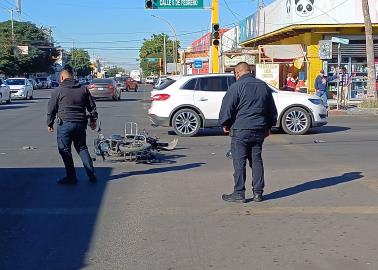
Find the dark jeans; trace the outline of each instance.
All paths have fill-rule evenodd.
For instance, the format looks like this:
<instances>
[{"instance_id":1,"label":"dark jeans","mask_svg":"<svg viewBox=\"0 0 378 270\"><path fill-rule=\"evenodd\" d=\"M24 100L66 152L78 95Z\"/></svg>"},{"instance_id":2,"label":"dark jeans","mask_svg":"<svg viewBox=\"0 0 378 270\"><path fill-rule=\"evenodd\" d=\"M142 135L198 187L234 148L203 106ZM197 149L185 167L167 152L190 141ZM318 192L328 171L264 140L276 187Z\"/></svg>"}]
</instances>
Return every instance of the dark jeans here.
<instances>
[{"instance_id":1,"label":"dark jeans","mask_svg":"<svg viewBox=\"0 0 378 270\"><path fill-rule=\"evenodd\" d=\"M262 147L265 137L266 131L256 130L234 130L231 143L231 148L234 170L234 178L235 184L234 189L234 193L245 197L246 166L246 161L249 160L249 165L252 169L252 186L254 194L262 194L264 187L264 169L262 157Z\"/></svg>"},{"instance_id":2,"label":"dark jeans","mask_svg":"<svg viewBox=\"0 0 378 270\"><path fill-rule=\"evenodd\" d=\"M74 146L82 161L87 174L89 178L94 178L94 171L93 162L88 150L86 143L86 123L63 122L62 124L57 126L57 139L59 152L63 160L66 170L67 178L72 179L76 179L76 174L73 160L71 150L72 141L74 144Z\"/></svg>"}]
</instances>

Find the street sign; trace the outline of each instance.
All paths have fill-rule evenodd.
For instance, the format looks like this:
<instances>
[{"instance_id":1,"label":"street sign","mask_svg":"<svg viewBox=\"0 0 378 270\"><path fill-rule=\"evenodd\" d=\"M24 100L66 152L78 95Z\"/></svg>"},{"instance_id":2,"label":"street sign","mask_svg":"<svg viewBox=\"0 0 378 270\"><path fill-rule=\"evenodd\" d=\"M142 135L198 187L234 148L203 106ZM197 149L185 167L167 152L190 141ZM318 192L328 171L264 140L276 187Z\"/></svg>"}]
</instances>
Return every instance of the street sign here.
<instances>
[{"instance_id":1,"label":"street sign","mask_svg":"<svg viewBox=\"0 0 378 270\"><path fill-rule=\"evenodd\" d=\"M349 39L342 38L336 37L332 37L331 41L335 43L339 43L341 44L348 45L349 43Z\"/></svg>"},{"instance_id":2,"label":"street sign","mask_svg":"<svg viewBox=\"0 0 378 270\"><path fill-rule=\"evenodd\" d=\"M194 60L194 68L197 69L202 69L203 67L203 61L201 59L198 59Z\"/></svg>"},{"instance_id":3,"label":"street sign","mask_svg":"<svg viewBox=\"0 0 378 270\"><path fill-rule=\"evenodd\" d=\"M159 60L159 58L146 58L144 59L148 62L158 62Z\"/></svg>"},{"instance_id":4,"label":"street sign","mask_svg":"<svg viewBox=\"0 0 378 270\"><path fill-rule=\"evenodd\" d=\"M204 0L152 0L146 2L152 2L145 5L149 8L156 9L199 9L203 8L204 4L203 5Z\"/></svg>"}]
</instances>

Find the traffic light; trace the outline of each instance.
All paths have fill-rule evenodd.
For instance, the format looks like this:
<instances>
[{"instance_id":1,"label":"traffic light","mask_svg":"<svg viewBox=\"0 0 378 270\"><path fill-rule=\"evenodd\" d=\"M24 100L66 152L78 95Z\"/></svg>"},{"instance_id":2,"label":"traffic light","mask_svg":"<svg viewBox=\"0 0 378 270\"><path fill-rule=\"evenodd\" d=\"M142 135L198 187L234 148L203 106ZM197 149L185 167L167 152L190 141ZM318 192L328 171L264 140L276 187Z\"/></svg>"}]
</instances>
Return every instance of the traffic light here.
<instances>
[{"instance_id":1,"label":"traffic light","mask_svg":"<svg viewBox=\"0 0 378 270\"><path fill-rule=\"evenodd\" d=\"M219 31L220 27L219 24L213 24L212 27L212 45L217 46L221 45L220 44L220 35Z\"/></svg>"},{"instance_id":2,"label":"traffic light","mask_svg":"<svg viewBox=\"0 0 378 270\"><path fill-rule=\"evenodd\" d=\"M156 0L146 0L145 3L145 8L148 9L155 9L156 7L156 3L155 5Z\"/></svg>"}]
</instances>

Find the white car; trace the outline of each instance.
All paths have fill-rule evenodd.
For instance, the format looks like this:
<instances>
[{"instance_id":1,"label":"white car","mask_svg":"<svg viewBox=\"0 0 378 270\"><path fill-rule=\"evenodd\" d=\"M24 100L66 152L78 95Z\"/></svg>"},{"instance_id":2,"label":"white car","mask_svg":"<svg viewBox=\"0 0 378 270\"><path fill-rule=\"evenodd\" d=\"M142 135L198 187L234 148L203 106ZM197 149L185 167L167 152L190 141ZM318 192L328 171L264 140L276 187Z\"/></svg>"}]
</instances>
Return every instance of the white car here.
<instances>
[{"instance_id":1,"label":"white car","mask_svg":"<svg viewBox=\"0 0 378 270\"><path fill-rule=\"evenodd\" d=\"M11 97L14 98L29 99L33 99L33 87L31 83L28 79L24 78L9 78L4 82L10 87L11 93Z\"/></svg>"},{"instance_id":2,"label":"white car","mask_svg":"<svg viewBox=\"0 0 378 270\"><path fill-rule=\"evenodd\" d=\"M11 94L9 86L1 79L0 80L0 104L4 102L8 103L8 105L11 101Z\"/></svg>"},{"instance_id":3,"label":"white car","mask_svg":"<svg viewBox=\"0 0 378 270\"><path fill-rule=\"evenodd\" d=\"M150 119L154 125L172 127L177 135L188 137L196 135L201 128L214 127L219 127L218 119L223 98L229 86L235 82L235 77L231 74L208 74L206 75L198 75L184 76L164 89L151 91L152 101L149 111L149 115ZM327 124L327 110L322 101L318 96L294 92L281 91L271 87L278 113L278 118L276 126L283 129L287 133L293 135L301 135L306 133L310 127L321 126Z\"/></svg>"}]
</instances>

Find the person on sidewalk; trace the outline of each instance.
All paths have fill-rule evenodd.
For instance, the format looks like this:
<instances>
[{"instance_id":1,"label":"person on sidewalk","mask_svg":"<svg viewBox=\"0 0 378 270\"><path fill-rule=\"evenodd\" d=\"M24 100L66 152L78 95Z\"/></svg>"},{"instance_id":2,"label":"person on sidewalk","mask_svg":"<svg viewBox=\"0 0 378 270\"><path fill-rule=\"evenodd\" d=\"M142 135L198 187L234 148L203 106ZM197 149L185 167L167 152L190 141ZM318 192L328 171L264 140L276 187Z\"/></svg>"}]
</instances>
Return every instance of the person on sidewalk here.
<instances>
[{"instance_id":1,"label":"person on sidewalk","mask_svg":"<svg viewBox=\"0 0 378 270\"><path fill-rule=\"evenodd\" d=\"M96 105L94 100L87 88L77 84L73 77L73 72L71 67L65 67L61 74L61 82L60 86L52 92L48 105L47 120L48 132L52 133L54 130L54 122L57 117L57 139L58 149L64 163L66 172L66 177L58 180L58 184L76 184L77 180L71 150L71 145L73 144L82 161L90 182L96 182L96 177L92 159L88 151L86 143L86 130L88 119L86 111L90 112L89 121L89 125L93 131L96 127L96 123L98 115L96 109Z\"/></svg>"},{"instance_id":2,"label":"person on sidewalk","mask_svg":"<svg viewBox=\"0 0 378 270\"><path fill-rule=\"evenodd\" d=\"M318 76L316 77L314 85L316 90L316 95L320 97L323 101L324 105L328 108L328 100L327 95L328 83L331 81L335 80L337 77L337 75L327 77L323 74L325 74L324 70L321 70Z\"/></svg>"},{"instance_id":3,"label":"person on sidewalk","mask_svg":"<svg viewBox=\"0 0 378 270\"><path fill-rule=\"evenodd\" d=\"M288 73L288 75L286 81L286 91L290 91L294 92L296 88L297 80L293 77L292 73Z\"/></svg>"},{"instance_id":4,"label":"person on sidewalk","mask_svg":"<svg viewBox=\"0 0 378 270\"><path fill-rule=\"evenodd\" d=\"M264 182L264 169L262 157L262 148L264 140L269 135L271 127L276 125L277 117L277 111L270 87L262 81L254 78L247 63L241 62L235 67L235 74L237 82L231 85L223 99L219 117L219 123L223 126L224 132L229 133L231 137L231 151L233 160L234 172L234 192L230 194L223 194L222 199L229 202L245 202L246 161L248 160L252 170L252 178L253 200L259 202L263 200Z\"/></svg>"},{"instance_id":5,"label":"person on sidewalk","mask_svg":"<svg viewBox=\"0 0 378 270\"><path fill-rule=\"evenodd\" d=\"M348 96L351 83L351 78L350 74L347 73L347 70L345 66L341 68L343 69L339 75L339 80L340 94L339 101L341 106L346 109L347 107Z\"/></svg>"}]
</instances>

